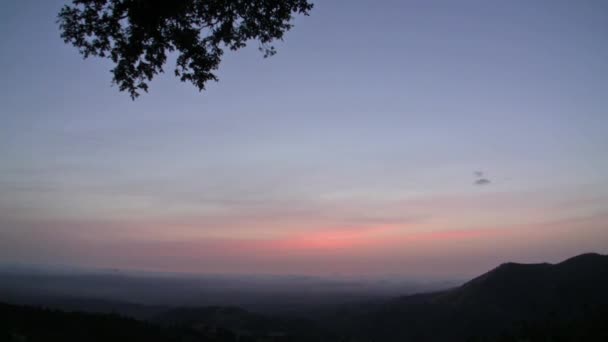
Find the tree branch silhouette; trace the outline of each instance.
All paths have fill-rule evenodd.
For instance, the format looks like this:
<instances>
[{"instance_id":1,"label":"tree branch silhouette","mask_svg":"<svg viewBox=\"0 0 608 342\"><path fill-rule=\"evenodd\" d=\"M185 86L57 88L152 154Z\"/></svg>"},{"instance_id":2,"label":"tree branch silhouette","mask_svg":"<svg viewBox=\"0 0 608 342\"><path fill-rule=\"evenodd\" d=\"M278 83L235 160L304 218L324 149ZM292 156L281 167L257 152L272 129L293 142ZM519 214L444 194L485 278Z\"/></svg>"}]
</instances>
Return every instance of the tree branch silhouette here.
<instances>
[{"instance_id":1,"label":"tree branch silhouette","mask_svg":"<svg viewBox=\"0 0 608 342\"><path fill-rule=\"evenodd\" d=\"M182 81L190 82L202 91L209 80L218 81L215 72L220 64L224 49L237 50L244 47L251 41L257 41L265 58L277 53L271 42L282 39L285 33L291 29L294 14L309 15L314 5L307 0L72 0L71 4L65 6L59 11L58 22L63 40L77 48L84 58L92 56L111 59L114 64L113 72L113 83L117 84L120 90L128 92L133 100L143 91L147 92L149 83L155 75L163 72L168 53L177 52L177 58L174 73Z\"/></svg>"}]
</instances>

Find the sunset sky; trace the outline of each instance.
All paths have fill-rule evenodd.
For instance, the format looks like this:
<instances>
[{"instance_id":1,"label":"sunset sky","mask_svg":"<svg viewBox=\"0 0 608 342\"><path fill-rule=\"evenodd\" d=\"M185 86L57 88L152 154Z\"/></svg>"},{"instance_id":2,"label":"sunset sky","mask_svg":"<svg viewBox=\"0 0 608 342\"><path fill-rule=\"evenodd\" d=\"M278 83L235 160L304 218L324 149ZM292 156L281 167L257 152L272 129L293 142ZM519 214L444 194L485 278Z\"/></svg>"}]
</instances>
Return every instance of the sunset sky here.
<instances>
[{"instance_id":1,"label":"sunset sky","mask_svg":"<svg viewBox=\"0 0 608 342\"><path fill-rule=\"evenodd\" d=\"M61 41L55 17L63 1L8 0L0 2L0 263L106 267L179 272L442 277L474 275L505 261L552 262L583 252L608 253L608 1L315 1L311 17L298 17L273 58L264 59L255 44L237 52L227 52L218 73L220 80L202 93L173 77L171 65L150 84L150 92L133 101L111 84L110 63L101 59L83 60L76 50Z\"/></svg>"}]
</instances>

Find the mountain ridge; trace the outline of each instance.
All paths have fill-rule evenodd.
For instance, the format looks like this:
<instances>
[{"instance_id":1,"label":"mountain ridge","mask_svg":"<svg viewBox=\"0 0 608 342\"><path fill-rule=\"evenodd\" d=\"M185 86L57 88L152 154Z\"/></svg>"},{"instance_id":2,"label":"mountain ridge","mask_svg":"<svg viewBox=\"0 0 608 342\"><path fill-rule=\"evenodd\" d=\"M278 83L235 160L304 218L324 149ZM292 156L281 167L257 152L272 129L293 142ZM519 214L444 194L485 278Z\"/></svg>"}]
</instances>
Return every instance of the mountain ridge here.
<instances>
[{"instance_id":1,"label":"mountain ridge","mask_svg":"<svg viewBox=\"0 0 608 342\"><path fill-rule=\"evenodd\" d=\"M595 253L585 253L554 264L545 263L527 264L507 262L457 287L432 293L424 293L396 298L377 309L352 318L351 326L353 334L360 334L368 338L379 338L383 341L464 341L476 334L480 336L493 336L514 331L516 326L522 322L530 322L534 324L549 319L566 322L579 321L587 315L597 316L596 312L603 311L608 305L608 256ZM380 331L389 331L390 334L378 336ZM436 326L443 327L438 332Z\"/></svg>"}]
</instances>

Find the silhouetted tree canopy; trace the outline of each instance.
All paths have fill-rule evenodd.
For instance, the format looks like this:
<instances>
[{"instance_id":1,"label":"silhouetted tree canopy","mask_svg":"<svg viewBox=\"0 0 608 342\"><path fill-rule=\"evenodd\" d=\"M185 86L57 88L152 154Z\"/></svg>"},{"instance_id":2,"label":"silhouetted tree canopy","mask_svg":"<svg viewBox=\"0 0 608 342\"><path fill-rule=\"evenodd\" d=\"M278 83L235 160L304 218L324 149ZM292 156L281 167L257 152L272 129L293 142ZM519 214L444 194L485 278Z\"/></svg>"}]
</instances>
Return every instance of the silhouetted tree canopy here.
<instances>
[{"instance_id":1,"label":"silhouetted tree canopy","mask_svg":"<svg viewBox=\"0 0 608 342\"><path fill-rule=\"evenodd\" d=\"M139 95L140 90L147 91L149 80L162 71L167 58L167 53L177 52L175 75L183 81L192 82L199 90L203 90L207 81L218 79L214 73L220 63L224 48L235 50L243 47L251 40L258 41L265 57L273 55L275 50L271 43L281 38L291 27L294 14L308 15L314 5L306 0L72 0L71 5L65 5L59 13L58 20L63 40L75 46L85 58L95 56L111 59L115 65L112 70L113 80L121 91L128 91L133 99Z\"/></svg>"}]
</instances>

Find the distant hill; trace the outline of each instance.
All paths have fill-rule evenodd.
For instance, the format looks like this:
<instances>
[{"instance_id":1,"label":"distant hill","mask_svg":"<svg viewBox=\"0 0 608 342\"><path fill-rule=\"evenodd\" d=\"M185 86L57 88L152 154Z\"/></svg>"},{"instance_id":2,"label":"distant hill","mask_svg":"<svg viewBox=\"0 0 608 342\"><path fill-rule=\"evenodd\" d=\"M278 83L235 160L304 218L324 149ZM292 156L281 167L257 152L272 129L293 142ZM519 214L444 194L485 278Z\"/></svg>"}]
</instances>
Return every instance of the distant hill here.
<instances>
[{"instance_id":1,"label":"distant hill","mask_svg":"<svg viewBox=\"0 0 608 342\"><path fill-rule=\"evenodd\" d=\"M226 307L214 306L212 307L190 308L178 308L167 311L153 318L152 322L165 326L182 327L193 329L199 329L208 327L224 329L232 332L241 339L248 338L255 340L263 340L274 335L274 340L289 341L336 341L336 335L320 328L318 324L312 319L306 319L289 316L272 316L251 312L235 307Z\"/></svg>"},{"instance_id":2,"label":"distant hill","mask_svg":"<svg viewBox=\"0 0 608 342\"><path fill-rule=\"evenodd\" d=\"M506 263L466 283L462 286L446 294L438 300L448 303L464 305L494 306L493 310L507 312L515 310L531 313L549 308L558 310L566 305L578 305L605 302L608 298L608 256L597 254L583 254L554 265L546 263L540 264L528 264Z\"/></svg>"},{"instance_id":3,"label":"distant hill","mask_svg":"<svg viewBox=\"0 0 608 342\"><path fill-rule=\"evenodd\" d=\"M322 334L316 330L306 330L307 324L300 321L290 321L279 319L273 319L237 308L227 307L212 307L170 310L153 321L142 321L113 314L69 312L26 306L20 306L0 303L0 342L46 342L50 341L73 342L89 341L120 342L124 341L169 342L330 342L337 341L333 336Z\"/></svg>"},{"instance_id":4,"label":"distant hill","mask_svg":"<svg viewBox=\"0 0 608 342\"><path fill-rule=\"evenodd\" d=\"M125 313L147 315L147 321L140 321L111 314L70 313L30 307L0 304L0 341L213 341L222 342L233 341L366 342L371 341L392 342L423 341L512 342L546 342L550 341L571 342L579 341L592 342L608 341L608 256L596 254L583 254L556 264L528 264L506 263L457 287L442 291L405 296L387 300L379 300L336 307L332 310L308 311L306 320L287 315L273 316L254 313L235 307L210 306L166 309L161 307L146 308L126 303ZM113 310L120 307L118 303L92 301L89 308L86 302L59 302L63 308L81 308L85 310Z\"/></svg>"},{"instance_id":5,"label":"distant hill","mask_svg":"<svg viewBox=\"0 0 608 342\"><path fill-rule=\"evenodd\" d=\"M123 341L173 342L182 341L213 341L194 331L171 329L162 327L134 319L126 318L111 314L98 314L75 312L62 312L54 310L4 304L0 303L0 341L15 342L45 342L49 341L74 342L88 341L92 342Z\"/></svg>"},{"instance_id":6,"label":"distant hill","mask_svg":"<svg viewBox=\"0 0 608 342\"><path fill-rule=\"evenodd\" d=\"M284 331L285 328L280 320L271 318L263 315L250 312L237 307L227 307L211 306L213 307L189 308L178 308L166 311L153 318L154 322L165 325L192 326L209 326L226 328L243 334L250 335L256 333L271 331Z\"/></svg>"},{"instance_id":7,"label":"distant hill","mask_svg":"<svg viewBox=\"0 0 608 342\"><path fill-rule=\"evenodd\" d=\"M608 256L596 254L583 254L556 264L528 264L506 263L456 288L440 292L407 296L390 301L368 312L360 313L343 321L342 329L355 336L364 336L371 339L383 341L465 341L483 337L491 339L500 336L504 339L510 336L514 338L534 329L539 330L541 325L553 325L545 334L554 333L564 337L559 341L608 341L608 330L599 328L594 330L588 325L596 321L599 327L608 325L608 297Z\"/></svg>"}]
</instances>

